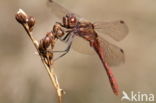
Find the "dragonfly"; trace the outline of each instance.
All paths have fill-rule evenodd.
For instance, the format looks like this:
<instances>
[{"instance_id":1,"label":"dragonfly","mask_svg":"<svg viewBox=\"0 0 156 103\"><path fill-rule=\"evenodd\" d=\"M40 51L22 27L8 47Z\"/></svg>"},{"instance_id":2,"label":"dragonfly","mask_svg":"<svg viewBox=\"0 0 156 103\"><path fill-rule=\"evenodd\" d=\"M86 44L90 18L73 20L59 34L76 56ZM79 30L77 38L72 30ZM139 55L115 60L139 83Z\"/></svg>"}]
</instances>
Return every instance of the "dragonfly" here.
<instances>
[{"instance_id":1,"label":"dragonfly","mask_svg":"<svg viewBox=\"0 0 156 103\"><path fill-rule=\"evenodd\" d=\"M68 10L61 5L55 1L51 0L48 1L48 5L51 9L53 14L54 13L58 18L62 19L62 22L57 22L57 24L61 27L66 29L65 37L62 39L63 41L68 42L68 48L64 51L67 51L62 55L60 56L64 56L70 49L73 42L73 41L77 41L73 38L81 38L85 41L87 41L89 46L93 49L98 56L101 62L102 63L107 75L112 89L115 95L119 95L119 87L116 79L113 74L112 70L110 66L114 65L118 65L124 62L125 62L125 58L123 49L109 42L102 37L102 33L103 35L107 35L109 36L116 41L120 41L124 39L128 34L128 27L124 20L120 20L110 21L104 22L106 21L98 22L91 22ZM78 43L80 50L82 45L83 47L83 42L81 42L77 40L79 42ZM100 33L98 31L99 29Z\"/></svg>"}]
</instances>

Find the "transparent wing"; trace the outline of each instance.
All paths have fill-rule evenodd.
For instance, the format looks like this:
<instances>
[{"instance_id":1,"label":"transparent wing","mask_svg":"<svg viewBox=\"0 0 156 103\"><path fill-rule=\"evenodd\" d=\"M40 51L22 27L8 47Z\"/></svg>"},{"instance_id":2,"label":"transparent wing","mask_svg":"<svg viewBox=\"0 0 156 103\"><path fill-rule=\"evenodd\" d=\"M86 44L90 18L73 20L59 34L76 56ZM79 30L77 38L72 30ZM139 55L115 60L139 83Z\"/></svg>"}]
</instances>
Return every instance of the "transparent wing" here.
<instances>
[{"instance_id":1,"label":"transparent wing","mask_svg":"<svg viewBox=\"0 0 156 103\"><path fill-rule=\"evenodd\" d=\"M98 38L99 42L100 40L100 45L103 49L104 47L104 53L106 62L111 66L116 66L120 64L125 62L125 60L124 51L122 49L115 45L110 43L101 37ZM81 53L91 55L96 54L96 53L92 47L91 48L89 42L85 40L82 38L75 36L73 41L72 48L73 49Z\"/></svg>"},{"instance_id":2,"label":"transparent wing","mask_svg":"<svg viewBox=\"0 0 156 103\"><path fill-rule=\"evenodd\" d=\"M110 65L113 66L115 66L125 62L125 60L124 51L122 49L115 45L110 43L104 39L100 37L98 39L100 43L100 45L103 49L104 47L104 53L106 62Z\"/></svg>"},{"instance_id":3,"label":"transparent wing","mask_svg":"<svg viewBox=\"0 0 156 103\"><path fill-rule=\"evenodd\" d=\"M125 22L124 24L124 22L120 20L115 20L117 21L107 22L98 22L93 25L95 25L95 29L100 32L101 32L102 35L99 36L101 36L105 34L108 35L114 39L114 40L119 41L125 38L128 34L128 28L126 24ZM89 45L88 41L84 40L84 39L79 37L75 37L73 43L72 48L77 51L81 53L91 55L96 54L92 52L94 52L94 51L90 49L90 45ZM118 54L122 53L118 51L120 50L119 47L115 47L118 48L117 51L120 53ZM119 57L120 61L119 62L123 60L124 60L124 58L122 59L123 58L120 59ZM113 48L114 50L115 46L111 46L111 48ZM105 43L105 41L108 42L105 40L103 40L106 45L108 43ZM109 45L108 48L110 48L110 47ZM122 57L121 55L120 57ZM111 64L113 64L112 62Z\"/></svg>"},{"instance_id":4,"label":"transparent wing","mask_svg":"<svg viewBox=\"0 0 156 103\"><path fill-rule=\"evenodd\" d=\"M72 49L80 53L88 55L92 55L96 53L95 52L90 46L89 42L78 36L75 36L73 40L72 47Z\"/></svg>"},{"instance_id":5,"label":"transparent wing","mask_svg":"<svg viewBox=\"0 0 156 103\"><path fill-rule=\"evenodd\" d=\"M102 34L106 34L113 38L114 40L119 41L120 41L128 35L128 27L126 23L124 21L120 20L115 20L117 21L103 22L98 22L94 23L96 31L99 32L97 31L104 33Z\"/></svg>"},{"instance_id":6,"label":"transparent wing","mask_svg":"<svg viewBox=\"0 0 156 103\"><path fill-rule=\"evenodd\" d=\"M72 13L73 14L78 18L80 18L80 16L74 13L73 13L70 11L63 7L61 4L57 3L57 1L55 0L56 1L52 0L47 0L47 6L51 9L51 13L55 14L59 19L63 19L61 18L63 17L67 14L68 14Z\"/></svg>"}]
</instances>

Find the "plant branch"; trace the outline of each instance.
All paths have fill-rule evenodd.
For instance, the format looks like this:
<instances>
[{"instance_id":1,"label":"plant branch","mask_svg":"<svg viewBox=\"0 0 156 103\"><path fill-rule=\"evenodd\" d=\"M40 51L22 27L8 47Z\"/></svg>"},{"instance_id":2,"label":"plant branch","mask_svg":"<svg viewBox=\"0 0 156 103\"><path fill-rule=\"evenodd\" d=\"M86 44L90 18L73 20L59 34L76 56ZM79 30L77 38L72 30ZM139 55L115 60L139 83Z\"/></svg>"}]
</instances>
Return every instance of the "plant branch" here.
<instances>
[{"instance_id":1,"label":"plant branch","mask_svg":"<svg viewBox=\"0 0 156 103\"><path fill-rule=\"evenodd\" d=\"M32 31L29 24L30 24L29 21L29 16L21 9L17 12L16 16L16 20L23 26L29 37L33 43L33 44L35 47L37 51L44 66L46 70L47 71L50 78L52 84L55 88L57 92L58 102L61 103L62 103L62 99L65 92L64 92L62 88L61 90L59 83L57 79L57 77L54 71L54 68L51 68L51 66L48 66L45 60L45 59L41 54L38 48L39 47L39 43L38 42L32 35Z\"/></svg>"}]
</instances>

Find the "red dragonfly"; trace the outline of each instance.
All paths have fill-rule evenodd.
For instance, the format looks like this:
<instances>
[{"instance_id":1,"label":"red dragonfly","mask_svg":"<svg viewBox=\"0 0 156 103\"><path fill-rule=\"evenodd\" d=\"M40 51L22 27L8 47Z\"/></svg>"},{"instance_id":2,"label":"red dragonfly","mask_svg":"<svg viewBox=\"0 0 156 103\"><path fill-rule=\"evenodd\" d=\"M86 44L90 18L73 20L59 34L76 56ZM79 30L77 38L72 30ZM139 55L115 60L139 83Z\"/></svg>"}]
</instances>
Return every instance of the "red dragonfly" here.
<instances>
[{"instance_id":1,"label":"red dragonfly","mask_svg":"<svg viewBox=\"0 0 156 103\"><path fill-rule=\"evenodd\" d=\"M67 49L65 55L69 50L70 48L74 37L80 37L89 42L90 45L95 51L99 57L105 69L107 74L113 91L115 95L118 95L119 93L119 88L116 80L114 76L110 67L110 65L117 65L125 61L124 56L124 52L122 49L115 45L110 43L101 37L101 35L98 35L97 31L101 29L102 33L107 35L117 41L120 41L127 36L128 32L128 28L126 24L123 20L119 20L108 22L100 22L92 23L83 19L75 14L66 9L55 1L49 0L48 5L49 6L50 6L53 11L51 11L60 18L61 16L62 20L62 23L58 22L57 23L62 26L61 27L66 29L66 36L62 39L65 41L70 41L70 43Z\"/></svg>"}]
</instances>

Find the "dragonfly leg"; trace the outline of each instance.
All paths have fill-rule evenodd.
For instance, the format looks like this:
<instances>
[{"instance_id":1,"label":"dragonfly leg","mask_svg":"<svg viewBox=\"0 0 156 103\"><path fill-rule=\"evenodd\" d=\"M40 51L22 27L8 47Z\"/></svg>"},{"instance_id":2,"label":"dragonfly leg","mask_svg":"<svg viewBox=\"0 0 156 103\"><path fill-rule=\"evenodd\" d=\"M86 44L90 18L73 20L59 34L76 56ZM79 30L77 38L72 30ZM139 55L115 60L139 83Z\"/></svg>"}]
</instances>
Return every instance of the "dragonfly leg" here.
<instances>
[{"instance_id":1,"label":"dragonfly leg","mask_svg":"<svg viewBox=\"0 0 156 103\"><path fill-rule=\"evenodd\" d=\"M69 38L69 34L68 33L64 36L66 37L60 38L59 39L59 40L64 41L66 41L67 38Z\"/></svg>"},{"instance_id":2,"label":"dragonfly leg","mask_svg":"<svg viewBox=\"0 0 156 103\"><path fill-rule=\"evenodd\" d=\"M60 55L52 61L55 61L64 56L68 53L71 47L73 38L74 38L74 34L71 33L74 31L71 30L66 31L67 34L66 35L63 39L60 40L63 41L66 43L68 43L68 44L67 48L63 51L56 51L56 53L59 52L57 53L63 52L64 52L64 53Z\"/></svg>"},{"instance_id":3,"label":"dragonfly leg","mask_svg":"<svg viewBox=\"0 0 156 103\"><path fill-rule=\"evenodd\" d=\"M58 39L64 42L68 42L71 36L71 32L73 31L70 30L65 32L68 33L64 36L66 37L60 38Z\"/></svg>"},{"instance_id":4,"label":"dragonfly leg","mask_svg":"<svg viewBox=\"0 0 156 103\"><path fill-rule=\"evenodd\" d=\"M66 52L66 50L61 50L63 51L50 51L53 53L59 53Z\"/></svg>"},{"instance_id":5,"label":"dragonfly leg","mask_svg":"<svg viewBox=\"0 0 156 103\"><path fill-rule=\"evenodd\" d=\"M72 41L67 48L63 51L57 51L60 52L64 52L64 53L60 55L52 61L55 61L66 55L69 51L71 47Z\"/></svg>"},{"instance_id":6,"label":"dragonfly leg","mask_svg":"<svg viewBox=\"0 0 156 103\"><path fill-rule=\"evenodd\" d=\"M55 23L58 24L62 27L64 27L64 25L62 23L58 22Z\"/></svg>"}]
</instances>

